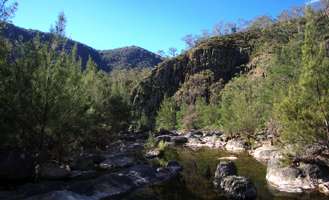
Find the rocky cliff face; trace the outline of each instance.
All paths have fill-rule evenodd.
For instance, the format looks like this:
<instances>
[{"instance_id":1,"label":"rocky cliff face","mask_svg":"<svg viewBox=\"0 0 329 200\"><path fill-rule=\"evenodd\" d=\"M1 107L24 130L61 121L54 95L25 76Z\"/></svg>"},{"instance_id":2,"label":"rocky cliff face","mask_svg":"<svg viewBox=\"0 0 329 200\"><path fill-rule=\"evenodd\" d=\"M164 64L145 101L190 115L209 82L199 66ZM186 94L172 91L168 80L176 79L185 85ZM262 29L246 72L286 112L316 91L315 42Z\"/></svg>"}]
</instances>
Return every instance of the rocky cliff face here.
<instances>
[{"instance_id":1,"label":"rocky cliff face","mask_svg":"<svg viewBox=\"0 0 329 200\"><path fill-rule=\"evenodd\" d=\"M135 89L132 95L133 104L137 111L146 115L152 121L157 111L164 96L173 96L179 89L184 82L189 80L190 77L205 70L210 70L214 75L214 82L221 80L225 83L237 74L245 70L246 70L246 65L249 61L253 46L253 41L257 38L257 34L248 32L222 37L213 37L199 44L198 46L175 58L162 62L152 71L151 75L141 82Z\"/></svg>"}]
</instances>

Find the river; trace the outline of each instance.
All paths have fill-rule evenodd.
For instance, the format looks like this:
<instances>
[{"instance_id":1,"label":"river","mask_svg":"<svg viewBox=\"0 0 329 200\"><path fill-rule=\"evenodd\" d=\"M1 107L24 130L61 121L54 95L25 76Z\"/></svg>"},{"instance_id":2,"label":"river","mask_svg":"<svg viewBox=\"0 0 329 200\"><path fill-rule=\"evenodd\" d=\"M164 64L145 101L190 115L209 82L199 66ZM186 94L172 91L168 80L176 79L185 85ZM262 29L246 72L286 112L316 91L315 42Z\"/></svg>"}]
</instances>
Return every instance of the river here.
<instances>
[{"instance_id":1,"label":"river","mask_svg":"<svg viewBox=\"0 0 329 200\"><path fill-rule=\"evenodd\" d=\"M157 163L163 163L169 160L177 160L182 165L184 169L181 177L166 183L138 190L123 198L126 200L133 200L137 199L146 200L218 200L225 200L226 198L218 194L214 189L212 183L212 179L216 166L219 162L219 158L223 157L232 156L232 154L221 150L205 149L192 150L188 148L178 147L180 148L169 148L165 151L164 158L157 161ZM247 154L235 155L239 158L233 162L237 165L238 175L249 177L256 186L258 195L257 200L324 200L329 198L319 193L289 194L276 191L268 185L265 178L266 174L266 166L256 160Z\"/></svg>"}]
</instances>

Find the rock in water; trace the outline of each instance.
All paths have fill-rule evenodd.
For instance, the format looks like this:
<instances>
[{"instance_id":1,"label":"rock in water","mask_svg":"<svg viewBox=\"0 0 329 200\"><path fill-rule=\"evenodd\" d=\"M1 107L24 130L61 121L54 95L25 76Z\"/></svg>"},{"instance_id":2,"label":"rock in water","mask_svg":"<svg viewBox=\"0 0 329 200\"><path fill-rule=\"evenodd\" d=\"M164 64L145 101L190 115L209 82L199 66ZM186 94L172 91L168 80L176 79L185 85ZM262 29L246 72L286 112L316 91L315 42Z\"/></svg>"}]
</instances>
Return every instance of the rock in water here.
<instances>
[{"instance_id":1,"label":"rock in water","mask_svg":"<svg viewBox=\"0 0 329 200\"><path fill-rule=\"evenodd\" d=\"M221 161L217 166L215 173L214 182L215 186L219 186L221 181L227 176L237 175L237 171L236 167L232 161Z\"/></svg>"},{"instance_id":2,"label":"rock in water","mask_svg":"<svg viewBox=\"0 0 329 200\"><path fill-rule=\"evenodd\" d=\"M316 164L312 164L300 163L299 167L283 166L280 165L280 158L281 157L277 156L272 158L268 163L266 178L269 183L275 188L280 191L287 192L297 193L301 193L306 190L316 190L321 183L329 180L328 170L326 167L322 167Z\"/></svg>"},{"instance_id":3,"label":"rock in water","mask_svg":"<svg viewBox=\"0 0 329 200\"><path fill-rule=\"evenodd\" d=\"M240 200L251 200L256 199L257 195L257 191L255 186L254 185L248 178L235 175L237 174L237 170L235 164L231 161L221 161L217 166L214 179L214 183L215 187L219 189L219 191L224 193L225 195L231 199Z\"/></svg>"},{"instance_id":4,"label":"rock in water","mask_svg":"<svg viewBox=\"0 0 329 200\"><path fill-rule=\"evenodd\" d=\"M251 200L256 199L257 195L257 191L255 186L254 185L248 178L240 176L227 176L221 181L220 186L220 187L230 199L239 200Z\"/></svg>"}]
</instances>

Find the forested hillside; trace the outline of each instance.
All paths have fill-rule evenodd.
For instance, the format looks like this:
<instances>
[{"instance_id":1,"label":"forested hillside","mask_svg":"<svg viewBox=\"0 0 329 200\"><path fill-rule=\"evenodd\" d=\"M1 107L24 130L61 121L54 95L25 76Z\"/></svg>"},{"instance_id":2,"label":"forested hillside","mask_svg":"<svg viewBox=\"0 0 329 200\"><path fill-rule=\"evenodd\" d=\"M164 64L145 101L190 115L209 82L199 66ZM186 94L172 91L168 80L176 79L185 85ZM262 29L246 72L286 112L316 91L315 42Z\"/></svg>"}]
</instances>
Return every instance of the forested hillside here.
<instances>
[{"instance_id":1,"label":"forested hillside","mask_svg":"<svg viewBox=\"0 0 329 200\"><path fill-rule=\"evenodd\" d=\"M89 58L90 57L95 63L98 69L100 69L106 72L109 72L114 69L123 68L152 68L162 61L162 58L158 55L142 48L138 47L126 47L118 49L106 50L97 50L89 46L73 40L67 39L65 43L64 48L67 53L71 52L73 48L77 48L76 49L77 56L81 59L83 69L86 65ZM19 46L23 43L32 41L34 39L39 36L41 42L50 42L53 36L53 33L45 33L40 31L28 29L21 28L16 26L12 24L7 23L3 30L3 37L7 39L11 43L15 46Z\"/></svg>"},{"instance_id":2,"label":"forested hillside","mask_svg":"<svg viewBox=\"0 0 329 200\"><path fill-rule=\"evenodd\" d=\"M270 22L264 18L258 18L246 29L238 33L233 33L229 35L212 37L203 40L184 54L163 62L152 73L149 77L142 81L134 91L133 102L135 107L141 116L147 116L148 124L152 127L170 129L219 129L230 135L237 135L251 139L260 133L280 135L280 142L303 146L314 142L327 143L329 134L328 117L328 88L328 26L329 22L326 12L316 11L309 8L300 16Z\"/></svg>"},{"instance_id":3,"label":"forested hillside","mask_svg":"<svg viewBox=\"0 0 329 200\"><path fill-rule=\"evenodd\" d=\"M10 23L19 5L6 0L0 1L0 199L25 199L29 200L68 199L72 200L129 199L201 199L262 199L281 200L301 198L297 195L281 194L277 196L278 191L290 193L306 193L305 199L327 199L320 192L329 195L329 0L323 0L317 5L311 3L283 11L278 17L261 16L240 25L229 23L215 26L213 33L205 32L201 35L188 35L183 38L187 46L179 55L176 48L169 48L170 56L160 56L140 47L132 46L109 50L97 50L68 38L66 32L67 18L61 12L48 33L20 28Z\"/></svg>"}]
</instances>

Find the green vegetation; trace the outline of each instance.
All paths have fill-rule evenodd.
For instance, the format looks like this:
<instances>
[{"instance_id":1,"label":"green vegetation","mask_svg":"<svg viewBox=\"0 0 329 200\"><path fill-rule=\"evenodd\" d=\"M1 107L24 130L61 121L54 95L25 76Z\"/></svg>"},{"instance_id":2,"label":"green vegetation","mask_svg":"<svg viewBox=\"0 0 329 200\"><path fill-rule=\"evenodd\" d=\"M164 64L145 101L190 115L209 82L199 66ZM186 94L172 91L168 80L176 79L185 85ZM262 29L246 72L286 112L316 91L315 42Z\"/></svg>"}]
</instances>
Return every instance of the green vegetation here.
<instances>
[{"instance_id":1,"label":"green vegetation","mask_svg":"<svg viewBox=\"0 0 329 200\"><path fill-rule=\"evenodd\" d=\"M176 126L176 104L173 98L169 98L165 97L161 104L160 109L157 116L156 121L156 128L160 130L161 128L169 130L174 130Z\"/></svg>"},{"instance_id":2,"label":"green vegetation","mask_svg":"<svg viewBox=\"0 0 329 200\"><path fill-rule=\"evenodd\" d=\"M322 37L320 36L316 24L318 20L315 15L311 10L307 10L306 15L307 22L305 30L305 36L302 49L300 68L300 74L296 84L289 87L288 95L277 105L278 119L282 126L282 138L286 141L293 144L303 145L318 142L328 141L329 137L329 128L328 124L329 116L329 82L328 78L329 72L329 59L327 54L326 43L318 39Z\"/></svg>"},{"instance_id":3,"label":"green vegetation","mask_svg":"<svg viewBox=\"0 0 329 200\"><path fill-rule=\"evenodd\" d=\"M222 129L225 133L252 139L259 133L268 133L278 135L282 144L293 144L297 153L301 151L306 144L325 143L329 142L329 82L328 31L329 17L321 11L316 12L309 8L304 11L299 9L297 14L288 17L283 13L277 20L266 17L257 18L249 27L249 31L260 31L260 37L256 40L250 40L254 46L250 56L250 60L245 69L248 73L235 74L237 75L224 85L214 78L209 78L217 75L207 76L209 70L201 71L182 84L174 96L178 105L176 109L176 126L180 129L202 129L207 128ZM161 117L165 114L169 114L160 108L157 118L169 119ZM214 92L210 92L212 87L218 89ZM220 40L215 38L210 38L209 41ZM203 41L200 45L205 45L208 41ZM157 128L167 128L161 125ZM170 116L174 116L172 111Z\"/></svg>"},{"instance_id":4,"label":"green vegetation","mask_svg":"<svg viewBox=\"0 0 329 200\"><path fill-rule=\"evenodd\" d=\"M130 102L130 94L132 89L142 78L148 74L149 70L140 69L124 70L116 70L109 74L98 70L93 60L90 57L84 70L81 60L77 55L77 46L69 51L64 48L67 41L64 37L65 33L66 19L63 13L61 13L55 26L51 28L52 36L50 42L42 41L38 36L32 41L13 47L5 39L1 38L0 55L0 149L19 149L37 153L43 152L50 159L62 160L69 153L88 148L96 149L103 148L111 142L118 132L127 130L133 120ZM1 17L0 22L5 21L9 16ZM14 10L13 7L4 10Z\"/></svg>"}]
</instances>

